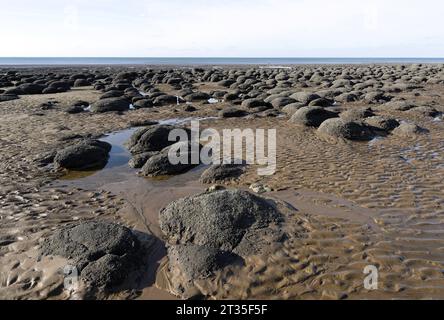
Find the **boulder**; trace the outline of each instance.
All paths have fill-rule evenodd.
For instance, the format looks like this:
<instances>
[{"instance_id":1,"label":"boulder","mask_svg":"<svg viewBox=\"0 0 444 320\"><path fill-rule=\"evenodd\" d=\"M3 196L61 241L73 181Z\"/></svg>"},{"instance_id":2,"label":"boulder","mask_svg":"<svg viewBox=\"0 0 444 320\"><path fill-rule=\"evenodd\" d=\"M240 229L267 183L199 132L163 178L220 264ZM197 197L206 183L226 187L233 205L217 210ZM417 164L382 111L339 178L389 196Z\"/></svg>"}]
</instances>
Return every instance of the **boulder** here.
<instances>
[{"instance_id":1,"label":"boulder","mask_svg":"<svg viewBox=\"0 0 444 320\"><path fill-rule=\"evenodd\" d=\"M96 288L102 288L105 290L110 290L123 283L126 278L131 271L131 267L127 261L118 255L110 254L105 254L105 255L96 260L90 262L82 269L80 279L88 285L88 286L97 290Z\"/></svg>"},{"instance_id":2,"label":"boulder","mask_svg":"<svg viewBox=\"0 0 444 320\"><path fill-rule=\"evenodd\" d=\"M363 98L364 100L365 101L371 104L384 103L391 100L392 98L392 96L388 95L386 95L386 93L382 91L373 91L366 93Z\"/></svg>"},{"instance_id":3,"label":"boulder","mask_svg":"<svg viewBox=\"0 0 444 320\"><path fill-rule=\"evenodd\" d=\"M138 73L134 71L122 71L115 76L115 80L118 81L126 81L130 82L134 80L138 77Z\"/></svg>"},{"instance_id":4,"label":"boulder","mask_svg":"<svg viewBox=\"0 0 444 320\"><path fill-rule=\"evenodd\" d=\"M329 111L321 107L302 107L294 113L290 120L291 123L307 126L313 127L317 127L321 125L325 120L339 116L335 112Z\"/></svg>"},{"instance_id":5,"label":"boulder","mask_svg":"<svg viewBox=\"0 0 444 320\"><path fill-rule=\"evenodd\" d=\"M321 98L318 94L313 93L309 92L298 92L291 95L290 98L292 98L304 104L304 105L308 105L311 101Z\"/></svg>"},{"instance_id":6,"label":"boulder","mask_svg":"<svg viewBox=\"0 0 444 320\"><path fill-rule=\"evenodd\" d=\"M286 113L286 114L291 116L297 111L303 107L305 105L299 102L295 102L297 103L292 103L287 105L282 108L282 111Z\"/></svg>"},{"instance_id":7,"label":"boulder","mask_svg":"<svg viewBox=\"0 0 444 320\"><path fill-rule=\"evenodd\" d=\"M172 164L167 153L161 153L154 156L150 157L147 161L143 166L140 172L141 175L149 177L162 176L174 175L183 173L191 169L197 165L189 164L191 163L185 164Z\"/></svg>"},{"instance_id":8,"label":"boulder","mask_svg":"<svg viewBox=\"0 0 444 320\"><path fill-rule=\"evenodd\" d=\"M212 192L199 194L174 201L160 211L160 227L170 244L192 244L214 248L235 253L243 257L263 251L266 245L282 239L282 234L278 226L282 218L279 211L265 199L241 190L219 190Z\"/></svg>"},{"instance_id":9,"label":"boulder","mask_svg":"<svg viewBox=\"0 0 444 320\"><path fill-rule=\"evenodd\" d=\"M149 158L143 166L140 172L141 175L149 177L174 175L183 173L197 166L198 164L192 162L191 156L193 151L191 147L191 143L187 142L178 142L164 149L159 153ZM177 154L178 156L183 155L186 159L185 163L172 163L171 159L169 154L170 148L174 148L178 151ZM184 150L179 149L179 146L185 146L185 154L178 153ZM200 145L198 150L200 152Z\"/></svg>"},{"instance_id":10,"label":"boulder","mask_svg":"<svg viewBox=\"0 0 444 320\"><path fill-rule=\"evenodd\" d=\"M286 106L287 105L297 102L295 99L287 97L280 97L273 99L271 102L271 104L274 108L279 109Z\"/></svg>"},{"instance_id":11,"label":"boulder","mask_svg":"<svg viewBox=\"0 0 444 320\"><path fill-rule=\"evenodd\" d=\"M436 109L430 106L417 106L419 107L415 107L408 110L408 112L414 114L426 117L435 117L441 113L436 110Z\"/></svg>"},{"instance_id":12,"label":"boulder","mask_svg":"<svg viewBox=\"0 0 444 320\"><path fill-rule=\"evenodd\" d=\"M174 78L169 78L166 82L166 83L174 86L175 85L179 85L183 80L182 78L178 77L172 77Z\"/></svg>"},{"instance_id":13,"label":"boulder","mask_svg":"<svg viewBox=\"0 0 444 320\"><path fill-rule=\"evenodd\" d=\"M227 93L223 98L224 101L232 101L237 100L239 99L239 95L235 93Z\"/></svg>"},{"instance_id":14,"label":"boulder","mask_svg":"<svg viewBox=\"0 0 444 320\"><path fill-rule=\"evenodd\" d=\"M99 99L101 100L104 99L113 98L122 97L124 96L124 92L120 90L110 90L101 95Z\"/></svg>"},{"instance_id":15,"label":"boulder","mask_svg":"<svg viewBox=\"0 0 444 320\"><path fill-rule=\"evenodd\" d=\"M37 155L33 158L33 162L37 164L37 166L42 167L52 164L57 153L57 151L56 150L52 150L50 151L44 152Z\"/></svg>"},{"instance_id":16,"label":"boulder","mask_svg":"<svg viewBox=\"0 0 444 320\"><path fill-rule=\"evenodd\" d=\"M66 92L59 89L60 88L52 87L47 87L49 88L45 88L42 92L42 94L53 94L62 92Z\"/></svg>"},{"instance_id":17,"label":"boulder","mask_svg":"<svg viewBox=\"0 0 444 320\"><path fill-rule=\"evenodd\" d=\"M313 100L309 102L308 106L313 106L328 107L333 105L334 103L334 101L330 99L324 98L319 98L314 100Z\"/></svg>"},{"instance_id":18,"label":"boulder","mask_svg":"<svg viewBox=\"0 0 444 320\"><path fill-rule=\"evenodd\" d=\"M215 183L223 181L237 178L245 172L245 166L236 164L218 164L211 166L203 172L200 178L201 182L206 184Z\"/></svg>"},{"instance_id":19,"label":"boulder","mask_svg":"<svg viewBox=\"0 0 444 320\"><path fill-rule=\"evenodd\" d=\"M268 109L270 110L266 110L259 113L258 115L262 117L277 117L283 114L278 110L276 109Z\"/></svg>"},{"instance_id":20,"label":"boulder","mask_svg":"<svg viewBox=\"0 0 444 320\"><path fill-rule=\"evenodd\" d=\"M58 151L54 159L54 163L56 168L77 169L87 169L104 167L108 161L109 153L111 149L111 144L97 140L90 140L88 139L67 147Z\"/></svg>"},{"instance_id":21,"label":"boulder","mask_svg":"<svg viewBox=\"0 0 444 320\"><path fill-rule=\"evenodd\" d=\"M132 154L136 154L146 152L156 151L160 151L166 147L171 145L175 143L175 141L169 141L168 137L171 131L178 128L173 126L165 125L159 125L157 126L152 126L140 129L135 132L127 143L128 148Z\"/></svg>"},{"instance_id":22,"label":"boulder","mask_svg":"<svg viewBox=\"0 0 444 320\"><path fill-rule=\"evenodd\" d=\"M154 106L164 106L166 105L177 104L179 100L179 102L183 102L183 100L173 95L167 95L163 94L156 97L153 102Z\"/></svg>"},{"instance_id":23,"label":"boulder","mask_svg":"<svg viewBox=\"0 0 444 320\"><path fill-rule=\"evenodd\" d=\"M211 97L210 95L204 92L194 92L190 94L189 94L184 97L185 101L189 102L202 101L208 101Z\"/></svg>"},{"instance_id":24,"label":"boulder","mask_svg":"<svg viewBox=\"0 0 444 320\"><path fill-rule=\"evenodd\" d=\"M219 113L219 117L226 118L243 117L247 115L249 113L244 110L231 107L232 108L227 108L220 111Z\"/></svg>"},{"instance_id":25,"label":"boulder","mask_svg":"<svg viewBox=\"0 0 444 320\"><path fill-rule=\"evenodd\" d=\"M339 115L341 119L348 121L358 121L375 115L372 110L371 108L352 108L343 112Z\"/></svg>"},{"instance_id":26,"label":"boulder","mask_svg":"<svg viewBox=\"0 0 444 320\"><path fill-rule=\"evenodd\" d=\"M226 80L222 80L217 83L219 85L227 88L231 86L231 85L236 82L235 81L231 79L224 79Z\"/></svg>"},{"instance_id":27,"label":"boulder","mask_svg":"<svg viewBox=\"0 0 444 320\"><path fill-rule=\"evenodd\" d=\"M93 112L100 113L114 111L125 111L129 109L130 102L127 99L123 98L104 98L106 99L101 99L91 105L91 111Z\"/></svg>"},{"instance_id":28,"label":"boulder","mask_svg":"<svg viewBox=\"0 0 444 320\"><path fill-rule=\"evenodd\" d=\"M133 88L129 88L124 91L124 96L128 99L132 101L135 101L139 99L142 99L144 96L137 91L137 89Z\"/></svg>"},{"instance_id":29,"label":"boulder","mask_svg":"<svg viewBox=\"0 0 444 320\"><path fill-rule=\"evenodd\" d=\"M37 94L41 94L44 88L44 86L42 85L30 83L26 83L18 86L17 89L25 95Z\"/></svg>"},{"instance_id":30,"label":"boulder","mask_svg":"<svg viewBox=\"0 0 444 320\"><path fill-rule=\"evenodd\" d=\"M90 86L91 84L88 80L84 79L79 79L75 80L75 81L73 85L75 87L81 87Z\"/></svg>"},{"instance_id":31,"label":"boulder","mask_svg":"<svg viewBox=\"0 0 444 320\"><path fill-rule=\"evenodd\" d=\"M352 93L345 92L347 93L343 93L335 97L335 99L336 101L344 103L345 102L354 102L359 100L359 98L356 94Z\"/></svg>"},{"instance_id":32,"label":"boulder","mask_svg":"<svg viewBox=\"0 0 444 320\"><path fill-rule=\"evenodd\" d=\"M399 126L399 122L395 119L391 118L387 118L380 116L374 116L364 119L365 123L374 130L387 131L385 132L391 131L397 127Z\"/></svg>"},{"instance_id":33,"label":"boulder","mask_svg":"<svg viewBox=\"0 0 444 320\"><path fill-rule=\"evenodd\" d=\"M66 81L51 81L48 86L44 89L42 93L59 93L69 91L71 88L70 82Z\"/></svg>"},{"instance_id":34,"label":"boulder","mask_svg":"<svg viewBox=\"0 0 444 320\"><path fill-rule=\"evenodd\" d=\"M197 108L191 105L188 104L182 109L186 112L193 112L197 110Z\"/></svg>"},{"instance_id":35,"label":"boulder","mask_svg":"<svg viewBox=\"0 0 444 320\"><path fill-rule=\"evenodd\" d=\"M324 136L337 139L358 140L364 141L367 140L371 140L373 137L372 131L365 125L357 122L349 121L339 118L332 118L324 121L320 126L317 131L321 136Z\"/></svg>"},{"instance_id":36,"label":"boulder","mask_svg":"<svg viewBox=\"0 0 444 320\"><path fill-rule=\"evenodd\" d=\"M7 89L1 94L6 95L22 95L23 93L18 87L14 87L14 88Z\"/></svg>"},{"instance_id":37,"label":"boulder","mask_svg":"<svg viewBox=\"0 0 444 320\"><path fill-rule=\"evenodd\" d=\"M75 73L77 74L72 74L69 78L70 80L85 79L89 76L87 74L79 73Z\"/></svg>"},{"instance_id":38,"label":"boulder","mask_svg":"<svg viewBox=\"0 0 444 320\"><path fill-rule=\"evenodd\" d=\"M89 290L94 292L102 290L107 291L113 291L116 287L120 285L131 275L139 269L143 262L144 252L142 244L132 231L125 227L112 223L98 221L94 222L90 221L73 224L56 229L49 238L45 239L41 246L41 251L42 255L60 256L72 261L80 273L80 280L84 282ZM147 234L145 238L148 246L156 240Z\"/></svg>"},{"instance_id":39,"label":"boulder","mask_svg":"<svg viewBox=\"0 0 444 320\"><path fill-rule=\"evenodd\" d=\"M15 94L0 94L0 102L10 101L14 100L19 99L19 98L20 97Z\"/></svg>"},{"instance_id":40,"label":"boulder","mask_svg":"<svg viewBox=\"0 0 444 320\"><path fill-rule=\"evenodd\" d=\"M169 266L170 270L174 270L179 271L181 275L185 278L184 280L189 281L207 278L213 274L214 272L223 268L234 258L230 253L224 252L216 248L191 244L185 245L172 245L168 247L168 252Z\"/></svg>"},{"instance_id":41,"label":"boulder","mask_svg":"<svg viewBox=\"0 0 444 320\"><path fill-rule=\"evenodd\" d=\"M128 89L133 90L132 86L130 82L122 81L123 82L119 82L113 83L113 87L117 90L124 90Z\"/></svg>"},{"instance_id":42,"label":"boulder","mask_svg":"<svg viewBox=\"0 0 444 320\"><path fill-rule=\"evenodd\" d=\"M147 161L147 160L153 156L158 154L159 153L154 151L152 152L146 152L134 155L132 159L128 163L130 167L135 168L141 168Z\"/></svg>"},{"instance_id":43,"label":"boulder","mask_svg":"<svg viewBox=\"0 0 444 320\"><path fill-rule=\"evenodd\" d=\"M133 107L136 109L149 108L153 107L153 102L149 99L140 99L133 103Z\"/></svg>"},{"instance_id":44,"label":"boulder","mask_svg":"<svg viewBox=\"0 0 444 320\"><path fill-rule=\"evenodd\" d=\"M191 298L196 294L196 290L193 291L194 285L194 281L208 278L216 272L237 261L243 262L239 257L229 252L225 252L211 247L188 244L186 245L172 245L168 247L168 255L170 280L173 293L185 299Z\"/></svg>"},{"instance_id":45,"label":"boulder","mask_svg":"<svg viewBox=\"0 0 444 320\"><path fill-rule=\"evenodd\" d=\"M271 105L263 100L261 99L252 98L250 99L243 100L241 106L244 108L248 108L267 107L267 108L271 107Z\"/></svg>"},{"instance_id":46,"label":"boulder","mask_svg":"<svg viewBox=\"0 0 444 320\"><path fill-rule=\"evenodd\" d=\"M392 131L392 134L399 137L406 138L411 138L416 136L420 134L423 134L428 132L428 130L420 127L416 125L416 124L403 122L396 128Z\"/></svg>"}]
</instances>

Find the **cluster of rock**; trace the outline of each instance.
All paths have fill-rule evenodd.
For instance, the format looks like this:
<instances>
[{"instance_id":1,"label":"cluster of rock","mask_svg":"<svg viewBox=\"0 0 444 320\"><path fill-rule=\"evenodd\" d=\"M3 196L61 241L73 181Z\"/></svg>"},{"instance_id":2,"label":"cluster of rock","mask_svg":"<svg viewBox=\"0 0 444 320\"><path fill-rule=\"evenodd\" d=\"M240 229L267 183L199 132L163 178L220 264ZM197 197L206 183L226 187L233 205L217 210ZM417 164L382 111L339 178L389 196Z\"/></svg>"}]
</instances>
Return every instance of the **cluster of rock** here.
<instances>
[{"instance_id":1,"label":"cluster of rock","mask_svg":"<svg viewBox=\"0 0 444 320\"><path fill-rule=\"evenodd\" d=\"M184 173L199 165L201 160L196 163L191 160L194 153L200 153L202 146L197 142L193 147L191 140L183 142L170 141L169 136L170 132L176 129L186 130L189 140L191 137L191 133L189 129L168 125L159 125L155 124L150 125L137 130L126 143L126 146L132 155L132 157L129 162L129 167L141 169L139 173L143 176L149 177L162 176L169 176ZM209 184L235 179L244 173L245 169L245 164L217 164L209 166L202 174L201 182ZM170 158L170 152L186 159L185 163L173 163ZM199 154L196 154L196 159L200 159Z\"/></svg>"},{"instance_id":2,"label":"cluster of rock","mask_svg":"<svg viewBox=\"0 0 444 320\"><path fill-rule=\"evenodd\" d=\"M242 263L243 259L251 255L261 253L273 244L282 242L284 235L279 226L282 219L281 213L267 200L242 190L218 190L176 200L160 211L160 227L165 236L168 247L169 269L173 292L182 297L188 297L193 294L193 281L204 279L227 266L234 263Z\"/></svg>"},{"instance_id":3,"label":"cluster of rock","mask_svg":"<svg viewBox=\"0 0 444 320\"><path fill-rule=\"evenodd\" d=\"M271 109L292 114L302 107L329 107L337 103L360 101L367 104L379 105L388 103L394 98L393 93L419 88L426 83L440 83L444 82L443 71L440 66L429 66L413 65L408 67L402 66L310 67L299 67L288 70L254 68L250 69L178 69L123 72L100 81L95 87L105 92L104 96L123 97L130 99L134 107L145 107L160 106L182 102L205 102L212 98L230 103L234 106L220 112L221 117L242 117L251 112L263 112ZM200 82L212 82L227 90L213 90L207 93L195 89L194 84ZM177 96L168 95L155 87L160 84L169 84L178 92ZM309 89L317 87L316 92Z\"/></svg>"},{"instance_id":4,"label":"cluster of rock","mask_svg":"<svg viewBox=\"0 0 444 320\"><path fill-rule=\"evenodd\" d=\"M16 71L9 71L6 75L0 76L0 87L13 87L6 90L4 94L24 95L58 93L70 90L74 86L76 86L76 81L79 77L86 80L89 74L64 74L50 73L40 74L36 73L26 74L21 74Z\"/></svg>"},{"instance_id":5,"label":"cluster of rock","mask_svg":"<svg viewBox=\"0 0 444 320\"><path fill-rule=\"evenodd\" d=\"M177 129L185 130L190 138L190 129L168 125L159 125L154 122L150 125L140 128L132 135L126 145L132 156L128 163L130 167L140 169L140 174L147 177L168 176L184 173L199 165L193 162L191 158L194 152L200 153L202 147L198 142L195 147L189 142L175 142L168 139L171 131ZM84 170L93 170L100 169L106 166L112 146L108 143L97 139L74 136L73 139L69 139L65 146L38 156L35 160L41 167L53 163L55 169ZM237 178L245 172L246 164L220 164L210 166L202 173L201 181L208 184L222 182ZM186 157L186 163L173 163L170 158L170 151L177 155ZM199 159L199 153L195 158Z\"/></svg>"},{"instance_id":6,"label":"cluster of rock","mask_svg":"<svg viewBox=\"0 0 444 320\"><path fill-rule=\"evenodd\" d=\"M321 136L333 139L341 139L362 141L369 140L376 136L381 135L385 136L391 133L399 136L410 137L427 131L414 124L401 123L393 118L380 116L376 115L371 108L365 107L349 109L341 113L334 112L321 107L303 107L294 113L290 120L291 123L309 127L313 127L317 128L317 133Z\"/></svg>"},{"instance_id":7,"label":"cluster of rock","mask_svg":"<svg viewBox=\"0 0 444 320\"><path fill-rule=\"evenodd\" d=\"M72 69L64 71L44 72L38 72L39 68L30 72L28 71L22 73L16 70L10 70L4 74L0 74L0 88L8 88L0 90L0 102L18 99L20 95L49 94L66 92L75 87L91 86L96 81L107 76L100 73L79 72Z\"/></svg>"},{"instance_id":8,"label":"cluster of rock","mask_svg":"<svg viewBox=\"0 0 444 320\"><path fill-rule=\"evenodd\" d=\"M100 99L92 104L84 101L75 102L66 112L73 114L81 112L89 105L92 112L120 112L135 108L151 108L182 103L206 102L212 98L227 102L231 105L219 111L219 116L224 118L243 117L254 113L266 116L289 115L291 124L314 129L321 138L367 141L378 135L392 135L400 137L413 137L428 131L415 124L401 121L383 114L387 112L433 117L440 113L431 105L416 105L397 97L394 93L417 90L426 84L444 84L444 69L440 66L411 65L407 67L399 66L300 67L287 70L267 69L195 69L143 70L127 72L109 73L103 70L80 74L58 73L21 75L17 71L0 75L0 87L14 87L0 90L0 102L18 99L19 95L64 92L74 87L91 86L102 92ZM286 238L281 229L282 215L268 200L241 190L214 190L174 201L161 210L159 217L161 230L167 243L172 290L181 297L189 297L194 294L194 282L211 276L231 264L240 263L248 256L259 253ZM80 272L80 279L92 290L112 290L124 284L130 274L139 272L146 251L137 237L129 229L113 224L101 222L84 222L60 228L42 244L42 254L57 255L71 260ZM172 164L168 156L171 150L184 152L189 160L195 151L189 143L169 141L169 133L178 127L145 122L134 124L143 126L132 135L126 146L133 156L128 165L139 169L142 176L157 176L181 174L197 166L190 161L186 164ZM40 159L44 163L54 162L54 166L69 169L87 169L104 167L108 161L111 145L95 139L82 139ZM201 182L209 184L237 178L245 172L245 165L223 164L209 166L201 176ZM197 90L194 84L200 82L211 82L223 89L204 92ZM168 84L178 91L178 95L170 95L157 88L158 84ZM339 104L355 101L358 105L342 111Z\"/></svg>"},{"instance_id":9,"label":"cluster of rock","mask_svg":"<svg viewBox=\"0 0 444 320\"><path fill-rule=\"evenodd\" d=\"M190 142L177 142L169 140L169 136L172 131L179 128L171 125L152 125L137 130L126 144L133 157L129 162L129 165L134 168L141 168L140 175L152 177L155 176L165 176L183 173L191 169L196 166L191 160L192 153L195 152ZM183 155L188 160L184 163L171 163L169 156L170 151L175 152L177 156ZM201 146L197 143L197 152L200 151ZM190 131L185 129L188 134L188 138L190 138Z\"/></svg>"},{"instance_id":10,"label":"cluster of rock","mask_svg":"<svg viewBox=\"0 0 444 320\"><path fill-rule=\"evenodd\" d=\"M243 264L244 259L251 255L265 253L276 245L280 245L285 238L285 233L281 230L282 214L271 201L241 190L227 190L223 189L200 194L176 200L161 210L159 217L161 230L167 243L169 264L170 290L179 297L188 298L196 294L195 281L206 279L229 265ZM75 270L81 286L74 288L87 297L94 298L117 291L134 289L146 274L147 259L156 240L153 236L135 233L129 229L114 223L102 221L86 221L71 224L60 227L41 242L40 251L42 255L64 257Z\"/></svg>"},{"instance_id":11,"label":"cluster of rock","mask_svg":"<svg viewBox=\"0 0 444 320\"><path fill-rule=\"evenodd\" d=\"M0 95L0 102L16 99L22 94L50 93L67 91L72 87L91 86L102 92L100 99L89 106L91 112L125 111L131 108L147 108L196 102L207 103L211 99L231 104L219 111L219 116L224 118L243 117L253 113L262 116L277 116L286 113L292 117L292 122L318 127L326 120L335 117L336 105L348 102L354 102L371 105L374 111L404 111L427 116L434 116L439 112L431 106L415 106L396 97L394 93L417 90L426 84L444 84L444 69L439 65L411 65L407 66L375 65L367 66L301 66L288 69L243 68L235 69L214 68L210 69L197 68L191 69L143 69L131 71L110 70L97 68L86 72L60 72L21 74L13 70L0 76L0 87L15 87L4 90ZM339 128L326 132L339 133L345 128L352 127L355 133L356 124L348 124L347 121L358 122L363 118L351 119L341 116L345 124L338 120L328 122L328 128L334 126ZM221 89L204 92L196 88L195 83L208 82L216 84ZM167 94L157 87L166 83L176 90L175 95ZM83 105L74 105L66 111L72 113L82 112ZM196 109L192 106L186 105L188 112ZM357 136L364 137L365 131Z\"/></svg>"},{"instance_id":12,"label":"cluster of rock","mask_svg":"<svg viewBox=\"0 0 444 320\"><path fill-rule=\"evenodd\" d=\"M75 267L80 280L84 285L87 297L96 297L103 292L108 293L125 288L125 283L138 274L142 274L146 255L155 239L146 234L142 242L130 229L116 224L105 222L94 222L90 221L68 225L55 230L49 238L45 239L41 246L41 253L45 255L65 257Z\"/></svg>"}]
</instances>

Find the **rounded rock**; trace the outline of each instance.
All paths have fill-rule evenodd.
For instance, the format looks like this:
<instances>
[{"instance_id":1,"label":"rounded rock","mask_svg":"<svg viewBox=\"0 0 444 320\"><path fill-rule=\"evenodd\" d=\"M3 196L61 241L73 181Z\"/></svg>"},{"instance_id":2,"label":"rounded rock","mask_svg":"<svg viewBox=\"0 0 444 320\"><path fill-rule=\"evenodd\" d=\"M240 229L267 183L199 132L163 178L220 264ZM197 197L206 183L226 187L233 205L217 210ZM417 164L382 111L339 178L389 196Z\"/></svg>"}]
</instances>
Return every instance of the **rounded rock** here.
<instances>
[{"instance_id":1,"label":"rounded rock","mask_svg":"<svg viewBox=\"0 0 444 320\"><path fill-rule=\"evenodd\" d=\"M328 119L337 117L336 113L326 110L321 107L302 107L294 113L290 120L291 123L303 125L305 126L316 127L320 126L324 121Z\"/></svg>"},{"instance_id":2,"label":"rounded rock","mask_svg":"<svg viewBox=\"0 0 444 320\"><path fill-rule=\"evenodd\" d=\"M277 225L281 220L281 215L278 210L265 199L254 195L246 191L238 190L221 190L183 198L172 202L160 212L160 227L170 243L203 245L226 251L231 251L242 256L256 253L262 249L264 238L264 233L268 234L270 239L278 240L283 235L277 230L270 228L271 225Z\"/></svg>"},{"instance_id":3,"label":"rounded rock","mask_svg":"<svg viewBox=\"0 0 444 320\"><path fill-rule=\"evenodd\" d=\"M317 131L321 135L336 138L340 138L350 140L358 140L363 141L372 139L373 135L370 129L366 126L357 122L349 121L339 118L332 118L334 119L329 119L323 122Z\"/></svg>"},{"instance_id":4,"label":"rounded rock","mask_svg":"<svg viewBox=\"0 0 444 320\"><path fill-rule=\"evenodd\" d=\"M92 112L101 113L113 111L125 111L129 109L130 104L128 100L123 98L107 98L99 100L91 105L91 110Z\"/></svg>"}]
</instances>

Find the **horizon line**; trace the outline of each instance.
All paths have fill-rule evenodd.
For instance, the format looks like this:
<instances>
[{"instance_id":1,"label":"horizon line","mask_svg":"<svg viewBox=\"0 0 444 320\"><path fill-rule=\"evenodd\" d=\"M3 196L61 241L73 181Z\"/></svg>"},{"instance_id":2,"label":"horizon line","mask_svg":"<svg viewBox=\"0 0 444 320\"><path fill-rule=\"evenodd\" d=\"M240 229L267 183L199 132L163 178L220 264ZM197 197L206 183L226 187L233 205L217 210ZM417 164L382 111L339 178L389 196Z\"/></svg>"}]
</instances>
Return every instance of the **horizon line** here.
<instances>
[{"instance_id":1,"label":"horizon line","mask_svg":"<svg viewBox=\"0 0 444 320\"><path fill-rule=\"evenodd\" d=\"M145 56L147 57L141 56L0 56L0 59L12 58L17 59L23 59L40 58L44 59L51 58L91 58L114 59L148 59L152 58L165 59L199 59L203 58L210 59L444 59L444 56L441 57L437 56L312 56L314 57L306 56L263 56L259 57L241 56Z\"/></svg>"}]
</instances>

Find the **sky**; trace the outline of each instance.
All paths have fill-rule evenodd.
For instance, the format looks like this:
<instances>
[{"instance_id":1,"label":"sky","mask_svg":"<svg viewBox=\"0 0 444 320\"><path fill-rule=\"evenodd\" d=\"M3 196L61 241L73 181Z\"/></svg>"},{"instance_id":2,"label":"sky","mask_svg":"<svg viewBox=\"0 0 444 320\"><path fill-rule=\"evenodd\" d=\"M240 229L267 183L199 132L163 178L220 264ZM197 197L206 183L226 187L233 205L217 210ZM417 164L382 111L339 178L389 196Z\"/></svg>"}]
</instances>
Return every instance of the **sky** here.
<instances>
[{"instance_id":1,"label":"sky","mask_svg":"<svg viewBox=\"0 0 444 320\"><path fill-rule=\"evenodd\" d=\"M444 1L440 0L229 0L124 0L0 0L0 57L206 57L444 57Z\"/></svg>"}]
</instances>

